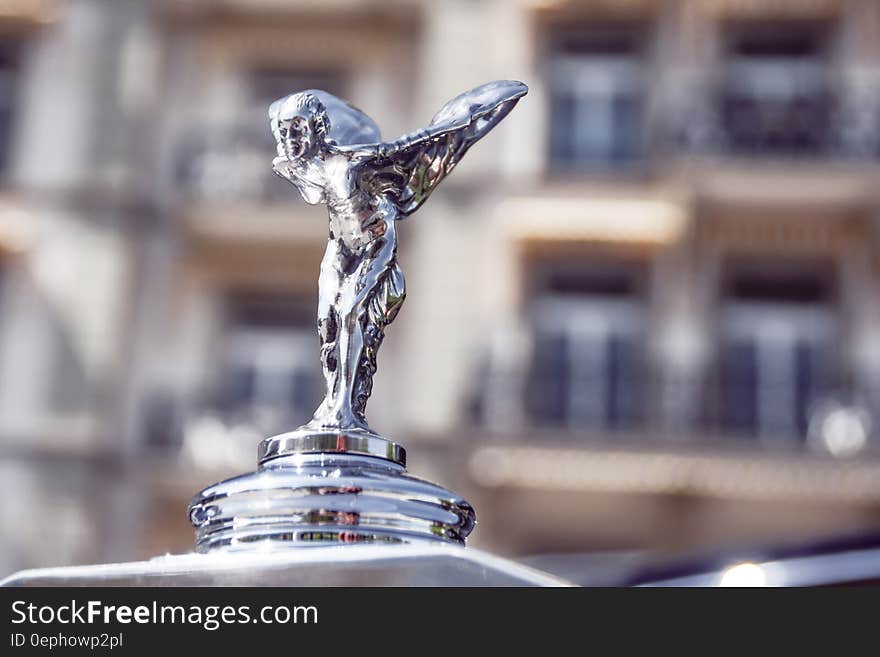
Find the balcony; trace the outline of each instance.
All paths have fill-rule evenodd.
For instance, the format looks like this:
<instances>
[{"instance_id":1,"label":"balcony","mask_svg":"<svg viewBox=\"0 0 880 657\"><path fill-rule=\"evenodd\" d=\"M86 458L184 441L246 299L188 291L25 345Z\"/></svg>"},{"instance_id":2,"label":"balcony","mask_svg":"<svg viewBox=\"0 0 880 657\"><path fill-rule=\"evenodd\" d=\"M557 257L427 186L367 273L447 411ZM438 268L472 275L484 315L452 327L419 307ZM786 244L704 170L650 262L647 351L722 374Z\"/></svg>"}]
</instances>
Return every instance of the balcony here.
<instances>
[{"instance_id":1,"label":"balcony","mask_svg":"<svg viewBox=\"0 0 880 657\"><path fill-rule=\"evenodd\" d=\"M857 94L832 93L833 85L819 85L809 92L788 94L765 94L716 80L706 79L693 84L697 87L678 111L658 120L653 140L666 154L681 156L701 156L779 161L876 161L880 156L880 84L860 89Z\"/></svg>"},{"instance_id":2,"label":"balcony","mask_svg":"<svg viewBox=\"0 0 880 657\"><path fill-rule=\"evenodd\" d=\"M877 422L876 410L844 373L836 349L836 315L830 307L785 304L726 302L721 316L715 356L689 370L672 369L650 340L653 332L643 300L619 298L611 302L567 304L554 300L555 313L542 301L538 318L516 341L499 335L499 343L526 345L523 356L512 359L501 354L496 363L489 357L473 406L475 424L507 443L511 435L520 435L532 447L543 442L600 446L637 447L672 443L694 447L764 453L814 453L843 458L880 451L872 428Z\"/></svg>"}]
</instances>

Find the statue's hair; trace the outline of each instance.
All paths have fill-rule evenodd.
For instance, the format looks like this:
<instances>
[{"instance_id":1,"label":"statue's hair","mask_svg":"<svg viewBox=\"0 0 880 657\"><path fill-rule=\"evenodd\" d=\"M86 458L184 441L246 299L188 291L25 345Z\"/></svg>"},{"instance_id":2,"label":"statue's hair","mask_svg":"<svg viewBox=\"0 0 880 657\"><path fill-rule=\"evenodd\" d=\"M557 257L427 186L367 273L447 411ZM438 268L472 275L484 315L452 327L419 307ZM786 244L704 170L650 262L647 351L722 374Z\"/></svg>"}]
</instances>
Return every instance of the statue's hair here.
<instances>
[{"instance_id":1,"label":"statue's hair","mask_svg":"<svg viewBox=\"0 0 880 657\"><path fill-rule=\"evenodd\" d=\"M330 129L330 121L324 104L314 95L308 92L300 92L289 97L288 102L292 101L293 109L298 112L307 112L310 118L315 133L323 139L326 137Z\"/></svg>"}]
</instances>

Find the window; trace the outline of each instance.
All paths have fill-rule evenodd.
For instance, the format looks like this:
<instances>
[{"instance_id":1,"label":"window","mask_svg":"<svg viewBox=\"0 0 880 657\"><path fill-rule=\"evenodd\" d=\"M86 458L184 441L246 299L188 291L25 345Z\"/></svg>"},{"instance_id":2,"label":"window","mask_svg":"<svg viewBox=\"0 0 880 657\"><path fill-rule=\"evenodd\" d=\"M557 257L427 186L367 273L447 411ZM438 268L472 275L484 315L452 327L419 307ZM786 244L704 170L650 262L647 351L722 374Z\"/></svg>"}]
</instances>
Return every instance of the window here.
<instances>
[{"instance_id":1,"label":"window","mask_svg":"<svg viewBox=\"0 0 880 657\"><path fill-rule=\"evenodd\" d=\"M645 318L642 300L636 288L640 279L637 273L625 270L595 271L562 270L549 273L545 280L545 288L532 305L534 336L533 355L526 390L526 407L529 418L536 425L581 430L614 430L635 428L642 419L644 391L644 356L643 351Z\"/></svg>"},{"instance_id":2,"label":"window","mask_svg":"<svg viewBox=\"0 0 880 657\"><path fill-rule=\"evenodd\" d=\"M323 385L317 354L317 337L315 332L313 302L277 295L234 295L228 300L227 327L222 343L222 355L225 371L221 388L221 407L242 420L251 422L270 431L282 429L301 424L310 418L321 397Z\"/></svg>"},{"instance_id":3,"label":"window","mask_svg":"<svg viewBox=\"0 0 880 657\"><path fill-rule=\"evenodd\" d=\"M19 60L19 47L15 43L0 44L0 173L5 172L8 166L12 134L12 126L18 78Z\"/></svg>"},{"instance_id":4,"label":"window","mask_svg":"<svg viewBox=\"0 0 880 657\"><path fill-rule=\"evenodd\" d=\"M809 274L768 272L763 275L751 272L738 274L729 279L721 316L722 330L720 356L721 394L721 425L729 433L758 437L771 441L806 435L810 412L832 391L834 369L833 349L835 334L835 319L826 278Z\"/></svg>"},{"instance_id":5,"label":"window","mask_svg":"<svg viewBox=\"0 0 880 657\"><path fill-rule=\"evenodd\" d=\"M551 40L550 71L550 156L552 169L564 171L617 168L633 164L642 156L642 54L639 46L641 30L626 28L610 28L574 31L556 31Z\"/></svg>"},{"instance_id":6,"label":"window","mask_svg":"<svg viewBox=\"0 0 880 657\"><path fill-rule=\"evenodd\" d=\"M728 30L728 47L724 86L721 102L721 113L728 146L735 153L758 155L809 155L821 152L829 146L831 135L832 95L829 90L826 67L826 42L827 26L780 23L734 27Z\"/></svg>"}]
</instances>

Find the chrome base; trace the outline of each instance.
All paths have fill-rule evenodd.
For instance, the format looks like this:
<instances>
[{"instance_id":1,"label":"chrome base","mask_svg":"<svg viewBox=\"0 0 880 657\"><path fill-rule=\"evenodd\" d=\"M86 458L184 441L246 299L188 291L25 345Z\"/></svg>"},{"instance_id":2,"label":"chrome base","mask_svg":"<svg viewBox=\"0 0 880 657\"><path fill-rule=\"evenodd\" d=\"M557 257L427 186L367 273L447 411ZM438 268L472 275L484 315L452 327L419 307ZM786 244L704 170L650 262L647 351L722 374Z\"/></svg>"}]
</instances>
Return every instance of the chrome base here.
<instances>
[{"instance_id":1,"label":"chrome base","mask_svg":"<svg viewBox=\"0 0 880 657\"><path fill-rule=\"evenodd\" d=\"M398 452L395 458L363 456L363 452L292 453L286 456L266 456L271 450L260 448L261 462L257 471L214 484L197 494L189 508L190 521L196 529L196 547L199 552L264 549L369 543L384 544L439 542L463 544L475 525L475 514L471 505L451 491L407 475L402 464L404 457L402 447ZM268 439L264 444L306 447L308 441L278 442L277 437ZM379 442L355 443L358 449L373 449ZM395 444L378 438L389 446Z\"/></svg>"}]
</instances>

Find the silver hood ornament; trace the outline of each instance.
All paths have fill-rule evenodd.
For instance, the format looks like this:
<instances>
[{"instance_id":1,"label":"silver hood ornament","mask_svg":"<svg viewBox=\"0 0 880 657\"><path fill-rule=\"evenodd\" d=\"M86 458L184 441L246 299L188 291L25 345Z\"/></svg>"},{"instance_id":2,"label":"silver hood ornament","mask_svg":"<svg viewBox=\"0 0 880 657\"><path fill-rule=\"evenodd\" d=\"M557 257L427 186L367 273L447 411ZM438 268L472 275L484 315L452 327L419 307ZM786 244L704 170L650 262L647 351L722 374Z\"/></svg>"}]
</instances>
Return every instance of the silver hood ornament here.
<instances>
[{"instance_id":1,"label":"silver hood ornament","mask_svg":"<svg viewBox=\"0 0 880 657\"><path fill-rule=\"evenodd\" d=\"M365 414L385 328L394 320L405 299L405 279L397 261L397 221L414 213L475 143L497 125L528 91L524 83L495 80L449 100L425 128L384 143L375 122L358 109L328 93L317 90L301 91L274 102L269 109L270 126L278 144L272 170L297 188L307 203L328 205L329 239L320 269L317 327L326 392L312 419L297 430L265 439L258 448L258 471L210 486L195 497L190 507L190 519L197 530L196 547L201 551L272 545L291 546L373 542L408 543L429 540L463 543L475 524L475 512L467 502L448 490L405 475L406 456L402 446L370 430Z\"/></svg>"}]
</instances>

